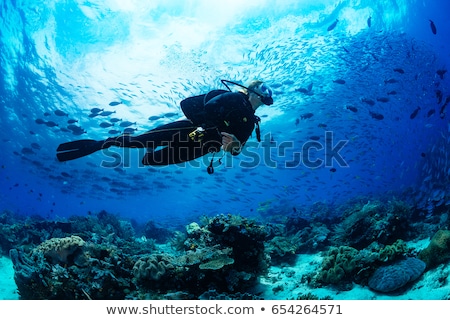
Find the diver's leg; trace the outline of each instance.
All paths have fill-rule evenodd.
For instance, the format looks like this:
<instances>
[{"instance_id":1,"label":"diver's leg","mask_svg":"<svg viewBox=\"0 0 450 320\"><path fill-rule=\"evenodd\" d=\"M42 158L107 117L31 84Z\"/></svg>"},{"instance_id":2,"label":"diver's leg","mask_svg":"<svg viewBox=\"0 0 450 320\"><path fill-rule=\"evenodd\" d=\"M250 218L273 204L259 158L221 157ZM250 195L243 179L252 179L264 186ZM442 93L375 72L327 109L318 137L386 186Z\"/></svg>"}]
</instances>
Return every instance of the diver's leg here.
<instances>
[{"instance_id":1,"label":"diver's leg","mask_svg":"<svg viewBox=\"0 0 450 320\"><path fill-rule=\"evenodd\" d=\"M141 162L145 165L151 165L155 166L160 165L167 165L180 163L188 161L199 157L203 155L202 150L201 142L192 140L189 136L190 132L186 132L183 136L181 132L174 135L172 141L166 146L162 148L155 151L147 152Z\"/></svg>"},{"instance_id":2,"label":"diver's leg","mask_svg":"<svg viewBox=\"0 0 450 320\"><path fill-rule=\"evenodd\" d=\"M221 143L218 138L219 137L215 131L211 133L205 132L203 138L199 140L193 139L188 135L193 131L191 130L183 130L174 135L172 140L166 147L153 152L147 152L142 161L143 165L154 165L152 166L177 164L193 160L212 152L216 152L220 150Z\"/></svg>"},{"instance_id":3,"label":"diver's leg","mask_svg":"<svg viewBox=\"0 0 450 320\"><path fill-rule=\"evenodd\" d=\"M188 120L181 120L175 122L163 125L137 136L123 135L105 140L104 147L105 148L112 146L127 148L147 148L154 149L159 146L167 145L173 140L173 136L180 132L183 136L185 132L190 133L197 128Z\"/></svg>"}]
</instances>

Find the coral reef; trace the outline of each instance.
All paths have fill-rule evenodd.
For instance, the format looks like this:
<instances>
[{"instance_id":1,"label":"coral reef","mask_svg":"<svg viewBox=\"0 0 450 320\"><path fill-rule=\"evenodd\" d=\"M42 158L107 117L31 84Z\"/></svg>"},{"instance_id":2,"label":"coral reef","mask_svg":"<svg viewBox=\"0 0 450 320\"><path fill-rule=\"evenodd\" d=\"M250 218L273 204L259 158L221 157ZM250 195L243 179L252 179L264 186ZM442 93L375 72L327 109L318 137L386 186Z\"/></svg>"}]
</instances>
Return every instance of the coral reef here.
<instances>
[{"instance_id":1,"label":"coral reef","mask_svg":"<svg viewBox=\"0 0 450 320\"><path fill-rule=\"evenodd\" d=\"M406 253L408 250L406 243L401 239L397 239L393 244L389 245L387 245L379 249L379 255L378 260L385 262L386 261L392 261L396 259L400 256Z\"/></svg>"},{"instance_id":2,"label":"coral reef","mask_svg":"<svg viewBox=\"0 0 450 320\"><path fill-rule=\"evenodd\" d=\"M30 255L13 248L9 253L14 265L15 279L21 299L123 299L135 288L131 280L131 271L130 260L121 252L111 247L89 243L83 243L83 245L76 248L70 255L55 253L51 250L34 250ZM64 260L64 265L60 264ZM46 243L45 248L49 247Z\"/></svg>"},{"instance_id":3,"label":"coral reef","mask_svg":"<svg viewBox=\"0 0 450 320\"><path fill-rule=\"evenodd\" d=\"M342 246L338 248L331 248L328 252L322 263L321 268L319 272L316 277L317 281L327 284L336 284L343 283L351 281L353 272L357 268L358 264L358 250L354 248L346 246Z\"/></svg>"},{"instance_id":4,"label":"coral reef","mask_svg":"<svg viewBox=\"0 0 450 320\"><path fill-rule=\"evenodd\" d=\"M392 244L388 245L381 245L377 243L373 243L366 248L359 250L355 248L347 246L333 247L327 252L317 272L311 279L311 283L316 286L327 285L332 285L342 290L347 290L352 287L352 283L367 284L368 280L377 268L386 264L386 262L393 262L404 258L410 251L403 240L399 239Z\"/></svg>"},{"instance_id":5,"label":"coral reef","mask_svg":"<svg viewBox=\"0 0 450 320\"><path fill-rule=\"evenodd\" d=\"M268 202L262 204L259 214L265 218L264 224L239 215L221 214L209 217L205 216L184 226L164 228L151 220L140 225L104 211L80 217L71 217L64 221L47 221L38 217L17 218L10 212L0 213L0 249L9 253L15 269L15 279L21 299L234 299L258 299L258 289L269 278L269 267L273 266L287 276L297 259L301 253L312 253L324 256L322 261L310 263L311 270L296 277L311 288L330 286L338 290L349 290L356 283L380 292L395 292L403 290L423 272L422 267L433 268L450 259L450 230L441 230L432 238L428 247L419 253L405 244L418 231L434 232L447 223L444 213L439 217L426 217L427 221L416 228L412 217L421 217L419 213L398 200L384 201L358 199L334 210L329 204L317 203L308 210L287 202ZM286 291L285 284L279 283L272 288L273 292ZM269 220L272 211L276 220ZM415 258L417 254L424 262Z\"/></svg>"},{"instance_id":6,"label":"coral reef","mask_svg":"<svg viewBox=\"0 0 450 320\"><path fill-rule=\"evenodd\" d=\"M265 228L254 221L239 216L229 215L219 215L205 220L202 226L194 222L188 225L184 233L179 231L174 240L179 251L175 251L168 246L162 245L156 254L154 241L147 240L145 236L131 237L134 231L129 229L130 225L123 223L114 216L103 212L99 217L73 218L71 230L79 230L79 234L50 238L38 244L18 247L10 250L10 256L14 265L16 283L22 299L110 299L157 298L177 296L189 299L197 299L206 292L214 292L218 295L245 295L248 289L256 283L258 278L266 272L268 265L268 260L264 250ZM124 238L119 237L114 231L119 231Z\"/></svg>"},{"instance_id":7,"label":"coral reef","mask_svg":"<svg viewBox=\"0 0 450 320\"><path fill-rule=\"evenodd\" d=\"M46 259L50 260L50 263L54 264L58 263L63 265L69 263L69 259L75 252L77 250L85 245L85 241L78 236L73 236L62 238L53 238L45 241L38 246L33 250L33 254L36 255L42 253Z\"/></svg>"},{"instance_id":8,"label":"coral reef","mask_svg":"<svg viewBox=\"0 0 450 320\"><path fill-rule=\"evenodd\" d=\"M132 270L136 283L143 284L149 283L150 285L155 282L162 280L171 276L171 272L174 268L171 256L167 255L159 254L153 254L141 258L135 263Z\"/></svg>"},{"instance_id":9,"label":"coral reef","mask_svg":"<svg viewBox=\"0 0 450 320\"><path fill-rule=\"evenodd\" d=\"M425 269L426 265L422 260L415 258L408 258L392 264L378 268L371 277L368 282L368 287L378 292L388 293L396 291L402 288L409 283L415 281L421 276Z\"/></svg>"},{"instance_id":10,"label":"coral reef","mask_svg":"<svg viewBox=\"0 0 450 320\"><path fill-rule=\"evenodd\" d=\"M450 230L438 230L432 238L430 243L427 248L426 248L419 253L419 258L425 262L428 269L433 268L440 264L445 262L450 259Z\"/></svg>"},{"instance_id":11,"label":"coral reef","mask_svg":"<svg viewBox=\"0 0 450 320\"><path fill-rule=\"evenodd\" d=\"M371 243L375 241L384 244L392 242L399 238L406 239L409 222L407 221L411 211L409 206L400 201L393 200L386 203L379 201L369 201L364 204L360 203L350 207L344 212L342 222L335 227L333 241L342 245L351 246L358 249L366 247Z\"/></svg>"},{"instance_id":12,"label":"coral reef","mask_svg":"<svg viewBox=\"0 0 450 320\"><path fill-rule=\"evenodd\" d=\"M298 249L297 240L295 237L291 237L275 236L267 242L266 247L266 252L270 255L272 264L279 264L283 261L288 261L293 258L295 258L295 255Z\"/></svg>"}]
</instances>

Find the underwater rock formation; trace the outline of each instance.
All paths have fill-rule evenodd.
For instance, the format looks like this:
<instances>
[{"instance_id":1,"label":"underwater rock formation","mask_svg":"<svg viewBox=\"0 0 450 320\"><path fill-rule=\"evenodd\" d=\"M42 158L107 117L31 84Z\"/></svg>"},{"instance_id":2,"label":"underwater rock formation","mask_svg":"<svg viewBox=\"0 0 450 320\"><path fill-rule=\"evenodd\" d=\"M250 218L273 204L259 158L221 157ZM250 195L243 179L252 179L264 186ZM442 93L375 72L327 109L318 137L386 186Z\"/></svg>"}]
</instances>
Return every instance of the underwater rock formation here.
<instances>
[{"instance_id":1,"label":"underwater rock formation","mask_svg":"<svg viewBox=\"0 0 450 320\"><path fill-rule=\"evenodd\" d=\"M371 243L375 241L384 244L390 243L400 238L405 239L409 224L408 220L411 210L409 206L399 201L390 201L386 204L379 201L369 201L363 205L356 205L347 210L344 214L342 222L335 227L334 236L334 241L339 244L353 247L359 249L366 247Z\"/></svg>"},{"instance_id":2,"label":"underwater rock formation","mask_svg":"<svg viewBox=\"0 0 450 320\"><path fill-rule=\"evenodd\" d=\"M428 270L429 269L433 268L440 264L445 262L450 259L450 230L438 230L432 238L430 243L427 248L426 248L419 253L419 258L425 262Z\"/></svg>"}]
</instances>

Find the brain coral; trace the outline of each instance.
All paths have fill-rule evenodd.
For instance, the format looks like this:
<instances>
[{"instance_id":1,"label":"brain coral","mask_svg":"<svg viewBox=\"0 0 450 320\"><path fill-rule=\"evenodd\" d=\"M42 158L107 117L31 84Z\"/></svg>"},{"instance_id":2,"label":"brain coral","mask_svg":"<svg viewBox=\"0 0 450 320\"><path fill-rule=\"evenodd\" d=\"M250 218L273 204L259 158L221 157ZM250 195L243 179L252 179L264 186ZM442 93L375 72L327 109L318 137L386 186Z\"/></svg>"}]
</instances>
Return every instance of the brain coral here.
<instances>
[{"instance_id":1,"label":"brain coral","mask_svg":"<svg viewBox=\"0 0 450 320\"><path fill-rule=\"evenodd\" d=\"M146 282L151 281L155 281L159 280L163 277L168 275L170 270L172 270L174 267L171 260L169 256L158 254L153 254L148 256L140 258L135 264L133 268L133 273L135 277L138 281L144 281Z\"/></svg>"},{"instance_id":2,"label":"brain coral","mask_svg":"<svg viewBox=\"0 0 450 320\"><path fill-rule=\"evenodd\" d=\"M415 258L408 258L387 266L383 266L377 269L369 280L368 284L370 288L376 291L387 293L394 291L403 287L410 282L414 281L419 278L425 269L426 265L422 260Z\"/></svg>"},{"instance_id":3,"label":"brain coral","mask_svg":"<svg viewBox=\"0 0 450 320\"><path fill-rule=\"evenodd\" d=\"M53 238L45 241L38 246L34 249L34 253L43 253L44 257L50 259L51 263L56 263L67 264L69 256L71 256L78 248L83 247L85 243L83 239L78 236L72 236L63 238Z\"/></svg>"}]
</instances>

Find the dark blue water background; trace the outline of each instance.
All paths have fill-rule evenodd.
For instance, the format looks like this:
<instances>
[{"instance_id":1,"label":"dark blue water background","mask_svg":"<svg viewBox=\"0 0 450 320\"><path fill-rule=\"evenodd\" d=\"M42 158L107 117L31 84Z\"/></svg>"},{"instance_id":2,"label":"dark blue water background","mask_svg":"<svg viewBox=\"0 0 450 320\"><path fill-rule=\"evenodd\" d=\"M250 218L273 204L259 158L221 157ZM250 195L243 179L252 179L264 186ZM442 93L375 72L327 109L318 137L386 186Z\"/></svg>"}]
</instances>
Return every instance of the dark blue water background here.
<instances>
[{"instance_id":1,"label":"dark blue water background","mask_svg":"<svg viewBox=\"0 0 450 320\"><path fill-rule=\"evenodd\" d=\"M1 184L0 207L22 214L55 218L103 210L142 221L153 220L172 226L191 221L204 214L228 213L259 216L288 215L294 211L312 214L318 203L333 207L357 197L378 198L400 197L432 213L435 207L447 203L450 161L448 154L448 114L440 118L440 110L450 92L448 73L441 79L436 71L449 68L449 1L386 0L382 1L267 1L223 2L209 1L186 4L180 1L125 1L5 1L1 2L0 54L1 58L0 96L1 158ZM249 140L247 153L235 158L226 157L212 176L206 173L209 157L197 166L154 168L140 166L138 150L121 152L120 163L114 163L110 156L100 153L68 163L57 163L54 153L58 144L75 139L104 139L110 129L123 130L118 124L106 129L98 126L112 117L137 123L131 126L139 134L158 125L182 118L179 102L185 97L221 87L220 78L243 82L254 78L264 79L275 91L273 106L260 108L262 134L267 140L258 146L254 137ZM288 168L305 156L305 143L316 141L309 160L325 160L327 156L319 147L345 140L345 146L338 150L347 167L335 160L310 169L304 163ZM87 132L76 136L66 127L71 118ZM89 117L92 107L116 112L108 117ZM433 34L429 19L435 22L438 34ZM443 92L443 101L438 103L436 90ZM327 30L337 18L339 22L333 30ZM55 110L64 111L69 116L57 116ZM418 115L411 120L411 114L419 107ZM327 143L325 131L332 135ZM313 113L310 118L301 118L307 113ZM122 102L114 107L109 102ZM156 115L159 120L147 120Z\"/></svg>"}]
</instances>

